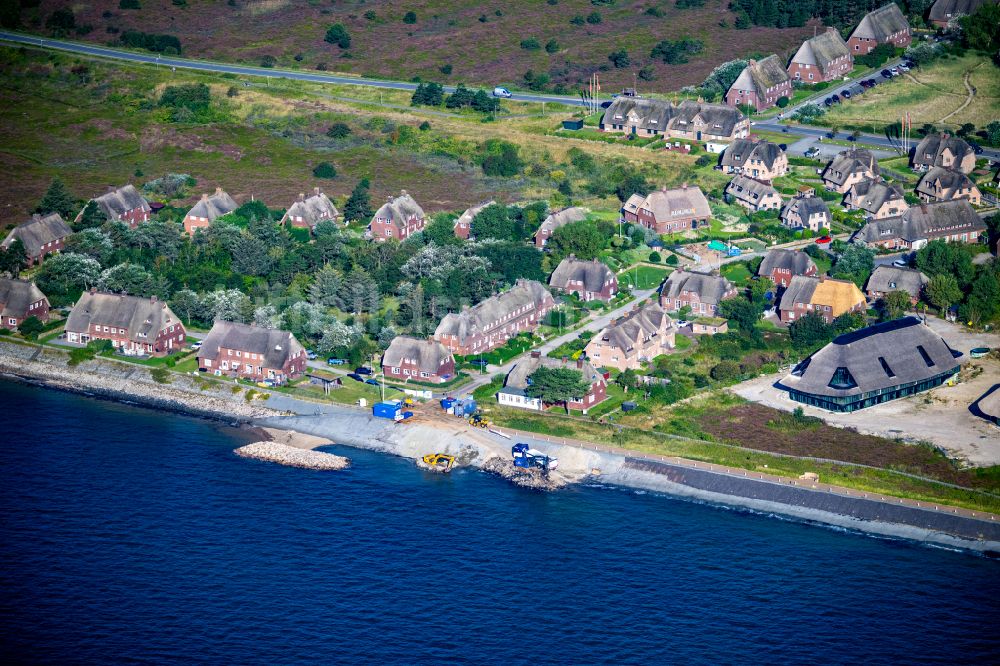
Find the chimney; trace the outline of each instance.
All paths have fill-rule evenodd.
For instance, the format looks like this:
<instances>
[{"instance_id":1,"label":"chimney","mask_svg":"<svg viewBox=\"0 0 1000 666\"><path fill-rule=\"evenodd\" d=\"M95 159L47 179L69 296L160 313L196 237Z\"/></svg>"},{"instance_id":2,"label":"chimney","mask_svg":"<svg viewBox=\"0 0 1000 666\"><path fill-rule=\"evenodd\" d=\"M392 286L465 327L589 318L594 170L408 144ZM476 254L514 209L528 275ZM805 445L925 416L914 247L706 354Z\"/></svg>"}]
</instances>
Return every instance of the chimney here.
<instances>
[{"instance_id":1,"label":"chimney","mask_svg":"<svg viewBox=\"0 0 1000 666\"><path fill-rule=\"evenodd\" d=\"M313 194L315 195L319 195L321 194L321 190L320 187L314 187L313 190Z\"/></svg>"},{"instance_id":2,"label":"chimney","mask_svg":"<svg viewBox=\"0 0 1000 666\"><path fill-rule=\"evenodd\" d=\"M566 365L568 358L568 357L564 355L561 360L563 365Z\"/></svg>"},{"instance_id":3,"label":"chimney","mask_svg":"<svg viewBox=\"0 0 1000 666\"><path fill-rule=\"evenodd\" d=\"M686 182L685 181L682 185L682 190L686 190L688 187L688 183Z\"/></svg>"},{"instance_id":4,"label":"chimney","mask_svg":"<svg viewBox=\"0 0 1000 666\"><path fill-rule=\"evenodd\" d=\"M96 286L92 286L89 291L90 291L90 294L96 294L97 292Z\"/></svg>"},{"instance_id":5,"label":"chimney","mask_svg":"<svg viewBox=\"0 0 1000 666\"><path fill-rule=\"evenodd\" d=\"M299 201L304 201L305 197L305 194L300 192L298 196Z\"/></svg>"},{"instance_id":6,"label":"chimney","mask_svg":"<svg viewBox=\"0 0 1000 666\"><path fill-rule=\"evenodd\" d=\"M210 196L206 193L204 193L203 195L202 193L201 200L203 201L207 201L209 197Z\"/></svg>"},{"instance_id":7,"label":"chimney","mask_svg":"<svg viewBox=\"0 0 1000 666\"><path fill-rule=\"evenodd\" d=\"M537 350L533 350L530 355L532 359L533 358L538 359L536 358L541 358L541 352Z\"/></svg>"},{"instance_id":8,"label":"chimney","mask_svg":"<svg viewBox=\"0 0 1000 666\"><path fill-rule=\"evenodd\" d=\"M821 274L820 276L819 274L819 282L821 283L825 282L826 276L825 274Z\"/></svg>"},{"instance_id":9,"label":"chimney","mask_svg":"<svg viewBox=\"0 0 1000 666\"><path fill-rule=\"evenodd\" d=\"M926 203L921 203L920 208L921 212L925 214L927 213L927 208Z\"/></svg>"},{"instance_id":10,"label":"chimney","mask_svg":"<svg viewBox=\"0 0 1000 666\"><path fill-rule=\"evenodd\" d=\"M156 295L152 295L150 298L150 302L152 303L156 303L157 301L158 300Z\"/></svg>"},{"instance_id":11,"label":"chimney","mask_svg":"<svg viewBox=\"0 0 1000 666\"><path fill-rule=\"evenodd\" d=\"M582 369L583 367L583 360L582 356L578 357L576 361L576 365L577 369Z\"/></svg>"},{"instance_id":12,"label":"chimney","mask_svg":"<svg viewBox=\"0 0 1000 666\"><path fill-rule=\"evenodd\" d=\"M221 187L217 186L215 189L215 195L219 195L223 194L223 190Z\"/></svg>"},{"instance_id":13,"label":"chimney","mask_svg":"<svg viewBox=\"0 0 1000 666\"><path fill-rule=\"evenodd\" d=\"M753 66L757 64L757 61L754 59L749 59L748 65L751 66Z\"/></svg>"},{"instance_id":14,"label":"chimney","mask_svg":"<svg viewBox=\"0 0 1000 666\"><path fill-rule=\"evenodd\" d=\"M400 196L404 197L408 195L407 190L403 189L401 189L400 192Z\"/></svg>"},{"instance_id":15,"label":"chimney","mask_svg":"<svg viewBox=\"0 0 1000 666\"><path fill-rule=\"evenodd\" d=\"M110 185L108 186L107 187L107 193L112 193L116 191L118 189L114 186Z\"/></svg>"}]
</instances>

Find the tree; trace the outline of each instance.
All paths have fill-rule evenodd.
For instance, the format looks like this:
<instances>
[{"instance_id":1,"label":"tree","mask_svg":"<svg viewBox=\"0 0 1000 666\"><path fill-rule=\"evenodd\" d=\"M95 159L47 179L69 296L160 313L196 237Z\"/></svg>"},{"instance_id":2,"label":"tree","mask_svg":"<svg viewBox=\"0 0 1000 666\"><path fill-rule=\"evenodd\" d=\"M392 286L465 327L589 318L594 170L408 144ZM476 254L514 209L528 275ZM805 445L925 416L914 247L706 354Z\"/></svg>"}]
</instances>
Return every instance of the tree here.
<instances>
[{"instance_id":1,"label":"tree","mask_svg":"<svg viewBox=\"0 0 1000 666\"><path fill-rule=\"evenodd\" d=\"M554 54L560 50L560 46L558 42L554 39L549 39L545 45L545 51L550 54Z\"/></svg>"},{"instance_id":2,"label":"tree","mask_svg":"<svg viewBox=\"0 0 1000 666\"><path fill-rule=\"evenodd\" d=\"M71 9L65 8L59 8L54 11L46 20L45 26L50 29L55 36L65 36L71 30L76 27L74 13Z\"/></svg>"},{"instance_id":3,"label":"tree","mask_svg":"<svg viewBox=\"0 0 1000 666\"><path fill-rule=\"evenodd\" d=\"M554 259L562 259L572 254L583 260L595 259L605 246L606 238L595 224L582 220L564 225L555 230L547 243Z\"/></svg>"},{"instance_id":4,"label":"tree","mask_svg":"<svg viewBox=\"0 0 1000 666\"><path fill-rule=\"evenodd\" d=\"M718 310L719 316L735 322L738 326L741 335L750 338L754 338L759 336L757 325L762 315L761 308L742 296L736 296L724 300L719 303Z\"/></svg>"},{"instance_id":5,"label":"tree","mask_svg":"<svg viewBox=\"0 0 1000 666\"><path fill-rule=\"evenodd\" d=\"M77 201L68 191L59 177L54 178L45 194L39 203L36 212L46 214L55 212L65 219L71 218L77 206Z\"/></svg>"},{"instance_id":6,"label":"tree","mask_svg":"<svg viewBox=\"0 0 1000 666\"><path fill-rule=\"evenodd\" d=\"M626 394L628 390L638 386L638 378L636 373L633 369L629 368L620 373L615 380L616 384L622 388Z\"/></svg>"},{"instance_id":7,"label":"tree","mask_svg":"<svg viewBox=\"0 0 1000 666\"><path fill-rule=\"evenodd\" d=\"M1000 6L993 3L985 3L970 15L959 18L958 21L962 29L963 42L967 47L983 51L996 52L1000 47Z\"/></svg>"},{"instance_id":8,"label":"tree","mask_svg":"<svg viewBox=\"0 0 1000 666\"><path fill-rule=\"evenodd\" d=\"M170 308L183 319L186 325L190 325L193 317L197 316L201 309L201 302L197 293L189 289L181 289L174 294L170 301Z\"/></svg>"},{"instance_id":9,"label":"tree","mask_svg":"<svg viewBox=\"0 0 1000 666\"><path fill-rule=\"evenodd\" d=\"M600 13L596 11L592 11L586 18L586 22L590 24L595 25L602 23L602 17Z\"/></svg>"},{"instance_id":10,"label":"tree","mask_svg":"<svg viewBox=\"0 0 1000 666\"><path fill-rule=\"evenodd\" d=\"M141 265L125 262L104 270L101 274L98 281L98 287L103 291L118 293L123 293L136 296L145 296L150 295L153 278L152 274Z\"/></svg>"},{"instance_id":11,"label":"tree","mask_svg":"<svg viewBox=\"0 0 1000 666\"><path fill-rule=\"evenodd\" d=\"M65 241L63 251L74 252L92 257L97 260L103 265L107 263L114 251L114 246L108 234L97 228L87 228L80 232L71 235Z\"/></svg>"},{"instance_id":12,"label":"tree","mask_svg":"<svg viewBox=\"0 0 1000 666\"><path fill-rule=\"evenodd\" d=\"M815 313L809 313L789 325L789 333L793 346L797 349L811 349L827 343L833 338L833 329L822 316Z\"/></svg>"},{"instance_id":13,"label":"tree","mask_svg":"<svg viewBox=\"0 0 1000 666\"><path fill-rule=\"evenodd\" d=\"M619 200L624 202L633 194L647 195L652 188L651 184L647 180L642 174L630 168L625 168L620 174L615 189L615 193Z\"/></svg>"},{"instance_id":14,"label":"tree","mask_svg":"<svg viewBox=\"0 0 1000 666\"><path fill-rule=\"evenodd\" d=\"M869 248L855 244L850 244L838 258L831 272L832 277L852 281L862 289L874 269L874 251Z\"/></svg>"},{"instance_id":15,"label":"tree","mask_svg":"<svg viewBox=\"0 0 1000 666\"><path fill-rule=\"evenodd\" d=\"M90 200L85 206L81 212L79 220L74 221L72 225L75 231L80 231L99 227L109 220L107 216L94 200Z\"/></svg>"},{"instance_id":16,"label":"tree","mask_svg":"<svg viewBox=\"0 0 1000 666\"><path fill-rule=\"evenodd\" d=\"M767 308L768 302L765 295L769 292L773 294L775 289L774 281L767 277L761 277L756 280L751 281L749 290L750 292L750 300L761 309Z\"/></svg>"},{"instance_id":17,"label":"tree","mask_svg":"<svg viewBox=\"0 0 1000 666\"><path fill-rule=\"evenodd\" d=\"M961 245L940 240L935 240L930 242L918 251L916 257L916 267L930 277L942 274L953 275L956 279L959 287L963 289L968 287L975 275L975 268L972 263L968 251Z\"/></svg>"},{"instance_id":18,"label":"tree","mask_svg":"<svg viewBox=\"0 0 1000 666\"><path fill-rule=\"evenodd\" d=\"M630 66L631 61L626 50L623 48L609 54L608 58L614 66L616 68L625 68Z\"/></svg>"},{"instance_id":19,"label":"tree","mask_svg":"<svg viewBox=\"0 0 1000 666\"><path fill-rule=\"evenodd\" d=\"M330 26L325 34L324 41L338 46L342 49L346 49L350 47L351 43L350 35L343 24L339 23Z\"/></svg>"},{"instance_id":20,"label":"tree","mask_svg":"<svg viewBox=\"0 0 1000 666\"><path fill-rule=\"evenodd\" d=\"M563 403L568 414L569 412L568 401L581 398L587 394L591 386L584 378L581 372L574 368L565 368L559 367L551 368L542 366L529 376L530 383L526 389L527 396L541 399L543 403L553 404L558 403Z\"/></svg>"},{"instance_id":21,"label":"tree","mask_svg":"<svg viewBox=\"0 0 1000 666\"><path fill-rule=\"evenodd\" d=\"M981 267L976 278L972 284L971 292L966 303L967 307L974 310L984 320L992 320L1000 311L1000 282L995 272L997 268L994 261L994 266L986 265Z\"/></svg>"},{"instance_id":22,"label":"tree","mask_svg":"<svg viewBox=\"0 0 1000 666\"><path fill-rule=\"evenodd\" d=\"M346 221L367 221L373 216L374 212L370 202L369 183L367 179L362 179L356 186L345 204L344 211Z\"/></svg>"},{"instance_id":23,"label":"tree","mask_svg":"<svg viewBox=\"0 0 1000 666\"><path fill-rule=\"evenodd\" d=\"M882 320L887 321L899 318L911 307L911 298L908 292L896 290L887 293L879 300L879 308Z\"/></svg>"},{"instance_id":24,"label":"tree","mask_svg":"<svg viewBox=\"0 0 1000 666\"><path fill-rule=\"evenodd\" d=\"M484 143L484 155L481 162L484 173L488 176L496 176L511 177L517 175L525 165L519 155L518 147L510 142L494 139L490 139Z\"/></svg>"},{"instance_id":25,"label":"tree","mask_svg":"<svg viewBox=\"0 0 1000 666\"><path fill-rule=\"evenodd\" d=\"M29 316L23 321L18 328L18 330L25 338L33 340L46 329L43 322L35 316Z\"/></svg>"},{"instance_id":26,"label":"tree","mask_svg":"<svg viewBox=\"0 0 1000 666\"><path fill-rule=\"evenodd\" d=\"M929 302L940 309L943 314L951 305L959 302L963 295L957 280L954 275L948 274L938 274L930 277L926 289L926 295Z\"/></svg>"},{"instance_id":27,"label":"tree","mask_svg":"<svg viewBox=\"0 0 1000 666\"><path fill-rule=\"evenodd\" d=\"M417 17L414 11L407 11L403 18L403 24L415 24L417 21Z\"/></svg>"},{"instance_id":28,"label":"tree","mask_svg":"<svg viewBox=\"0 0 1000 666\"><path fill-rule=\"evenodd\" d=\"M328 162L321 162L314 167L313 172L314 177L326 179L331 179L336 177L337 173L335 167Z\"/></svg>"},{"instance_id":29,"label":"tree","mask_svg":"<svg viewBox=\"0 0 1000 666\"><path fill-rule=\"evenodd\" d=\"M444 102L444 90L441 84L435 82L419 83L411 97L411 106L418 106L422 105L433 106L441 106Z\"/></svg>"},{"instance_id":30,"label":"tree","mask_svg":"<svg viewBox=\"0 0 1000 666\"><path fill-rule=\"evenodd\" d=\"M232 258L232 265L234 270L245 275L258 276L267 274L275 262L269 252L270 247L265 241L255 235L245 232L236 236L230 250Z\"/></svg>"},{"instance_id":31,"label":"tree","mask_svg":"<svg viewBox=\"0 0 1000 666\"><path fill-rule=\"evenodd\" d=\"M461 241L455 234L454 228L455 222L453 216L440 214L433 217L423 230L422 235L426 242L432 242L440 246L459 244Z\"/></svg>"},{"instance_id":32,"label":"tree","mask_svg":"<svg viewBox=\"0 0 1000 666\"><path fill-rule=\"evenodd\" d=\"M42 291L49 296L58 295L70 295L97 284L101 274L101 266L96 260L89 256L68 252L64 252L50 258L44 262L37 276L37 284Z\"/></svg>"},{"instance_id":33,"label":"tree","mask_svg":"<svg viewBox=\"0 0 1000 666\"><path fill-rule=\"evenodd\" d=\"M244 323L252 317L254 308L252 303L247 295L234 289L218 290L205 294L202 298L202 318L207 321L214 321L218 320Z\"/></svg>"},{"instance_id":34,"label":"tree","mask_svg":"<svg viewBox=\"0 0 1000 666\"><path fill-rule=\"evenodd\" d=\"M196 84L172 85L166 87L160 97L159 106L175 109L183 108L195 113L208 110L211 100L211 91L206 84L200 83Z\"/></svg>"},{"instance_id":35,"label":"tree","mask_svg":"<svg viewBox=\"0 0 1000 666\"><path fill-rule=\"evenodd\" d=\"M15 238L7 248L0 248L0 273L9 273L16 278L21 271L28 266L29 262L26 250L24 245L20 238Z\"/></svg>"},{"instance_id":36,"label":"tree","mask_svg":"<svg viewBox=\"0 0 1000 666\"><path fill-rule=\"evenodd\" d=\"M346 123L340 122L331 124L327 131L327 136L334 138L344 138L351 134L351 128Z\"/></svg>"},{"instance_id":37,"label":"tree","mask_svg":"<svg viewBox=\"0 0 1000 666\"><path fill-rule=\"evenodd\" d=\"M710 373L711 377L718 381L727 381L739 377L741 371L738 363L730 360L723 360L711 368Z\"/></svg>"},{"instance_id":38,"label":"tree","mask_svg":"<svg viewBox=\"0 0 1000 666\"><path fill-rule=\"evenodd\" d=\"M689 62L689 56L697 54L703 50L704 44L700 40L687 38L683 38L678 40L663 40L655 45L650 54L651 58L662 60L665 64L683 64Z\"/></svg>"}]
</instances>

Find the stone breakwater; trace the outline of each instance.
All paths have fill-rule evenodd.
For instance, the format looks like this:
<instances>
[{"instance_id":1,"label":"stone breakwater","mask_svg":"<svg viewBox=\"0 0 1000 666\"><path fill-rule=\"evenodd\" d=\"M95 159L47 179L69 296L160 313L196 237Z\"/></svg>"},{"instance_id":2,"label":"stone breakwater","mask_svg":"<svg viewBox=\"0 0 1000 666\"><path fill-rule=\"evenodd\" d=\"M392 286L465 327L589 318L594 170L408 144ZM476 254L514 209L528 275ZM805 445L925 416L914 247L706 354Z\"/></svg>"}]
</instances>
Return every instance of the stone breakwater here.
<instances>
[{"instance_id":1,"label":"stone breakwater","mask_svg":"<svg viewBox=\"0 0 1000 666\"><path fill-rule=\"evenodd\" d=\"M351 462L346 458L328 453L304 449L272 441L263 441L252 443L237 449L233 452L240 457L262 461L271 462L293 467L316 470L342 470L348 467Z\"/></svg>"},{"instance_id":2,"label":"stone breakwater","mask_svg":"<svg viewBox=\"0 0 1000 666\"><path fill-rule=\"evenodd\" d=\"M537 490L555 490L567 484L562 477L550 476L545 476L537 470L528 470L516 467L511 461L496 457L487 460L482 466L482 470L505 479L516 485Z\"/></svg>"},{"instance_id":3,"label":"stone breakwater","mask_svg":"<svg viewBox=\"0 0 1000 666\"><path fill-rule=\"evenodd\" d=\"M128 401L150 407L215 419L245 422L284 413L267 407L258 398L247 402L245 388L187 375L172 374L167 384L154 381L147 367L98 357L74 367L68 365L68 355L60 350L19 344L0 340L0 373L39 383L49 387L122 401Z\"/></svg>"}]
</instances>

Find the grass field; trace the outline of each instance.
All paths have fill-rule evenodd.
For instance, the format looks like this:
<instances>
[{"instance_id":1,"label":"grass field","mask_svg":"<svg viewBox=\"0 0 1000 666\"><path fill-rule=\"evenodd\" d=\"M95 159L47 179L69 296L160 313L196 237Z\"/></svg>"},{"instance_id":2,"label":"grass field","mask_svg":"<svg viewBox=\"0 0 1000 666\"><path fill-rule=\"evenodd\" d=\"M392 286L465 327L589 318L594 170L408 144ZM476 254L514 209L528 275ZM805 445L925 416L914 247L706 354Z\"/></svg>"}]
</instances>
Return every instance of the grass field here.
<instances>
[{"instance_id":1,"label":"grass field","mask_svg":"<svg viewBox=\"0 0 1000 666\"><path fill-rule=\"evenodd\" d=\"M651 289L659 286L670 272L670 269L646 265L634 266L619 274L618 278L621 285L627 285L631 284L633 289Z\"/></svg>"},{"instance_id":2,"label":"grass field","mask_svg":"<svg viewBox=\"0 0 1000 666\"><path fill-rule=\"evenodd\" d=\"M915 128L929 122L940 128L955 128L964 123L972 123L980 128L1000 117L1000 73L987 57L970 54L960 58L944 58L871 89L861 96L833 107L819 120L823 125L847 129L854 129L881 132L885 125L898 121L904 111L909 111ZM965 79L976 90L972 100L964 109L957 111L970 98Z\"/></svg>"},{"instance_id":3,"label":"grass field","mask_svg":"<svg viewBox=\"0 0 1000 666\"><path fill-rule=\"evenodd\" d=\"M589 0L531 1L486 4L449 0L387 0L335 1L242 0L229 3L206 0L189 0L181 6L171 0L143 0L140 10L118 10L118 3L72 3L77 25L90 25L94 29L80 39L104 44L113 37L110 31L138 30L170 33L181 40L183 55L256 64L269 55L279 67L314 70L321 65L329 71L411 80L414 76L451 83L476 82L485 85L518 85L527 70L547 74L553 83L576 84L602 66L601 81L606 93L634 83L634 72L650 66L660 89L666 84L671 89L700 82L718 63L754 52L784 52L795 48L813 29L805 27L783 29L757 28L734 30L735 15L727 9L729 0L708 0L702 8L678 9L672 1L593 3ZM650 57L651 48L661 39L700 38L705 49L685 64L667 65ZM22 11L23 27L39 30L56 3L44 2L41 10ZM343 23L351 37L350 48L342 49L323 40L328 26ZM631 64L620 69L611 67L607 54L626 46ZM571 24L571 18L596 12L602 17L600 23ZM521 41L534 38L539 47L522 49ZM661 10L659 18L641 13L650 6ZM415 13L415 23L403 23L406 11ZM543 49L551 39L557 43Z\"/></svg>"}]
</instances>

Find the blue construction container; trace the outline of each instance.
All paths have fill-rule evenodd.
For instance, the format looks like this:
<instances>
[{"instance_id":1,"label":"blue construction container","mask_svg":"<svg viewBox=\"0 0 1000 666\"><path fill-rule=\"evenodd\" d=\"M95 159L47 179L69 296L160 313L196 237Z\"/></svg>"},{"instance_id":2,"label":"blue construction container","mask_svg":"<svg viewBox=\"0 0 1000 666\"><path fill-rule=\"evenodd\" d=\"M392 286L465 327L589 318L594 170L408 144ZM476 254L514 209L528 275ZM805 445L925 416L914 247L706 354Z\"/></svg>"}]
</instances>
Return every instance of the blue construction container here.
<instances>
[{"instance_id":1,"label":"blue construction container","mask_svg":"<svg viewBox=\"0 0 1000 666\"><path fill-rule=\"evenodd\" d=\"M441 399L440 404L443 410L447 412L451 410L455 402L455 398L450 398Z\"/></svg>"},{"instance_id":2,"label":"blue construction container","mask_svg":"<svg viewBox=\"0 0 1000 666\"><path fill-rule=\"evenodd\" d=\"M475 413L479 410L475 400L470 398L463 402L464 415L470 415Z\"/></svg>"},{"instance_id":3,"label":"blue construction container","mask_svg":"<svg viewBox=\"0 0 1000 666\"><path fill-rule=\"evenodd\" d=\"M402 406L397 402L378 402L373 405L373 416L380 418L385 418L395 420Z\"/></svg>"}]
</instances>

